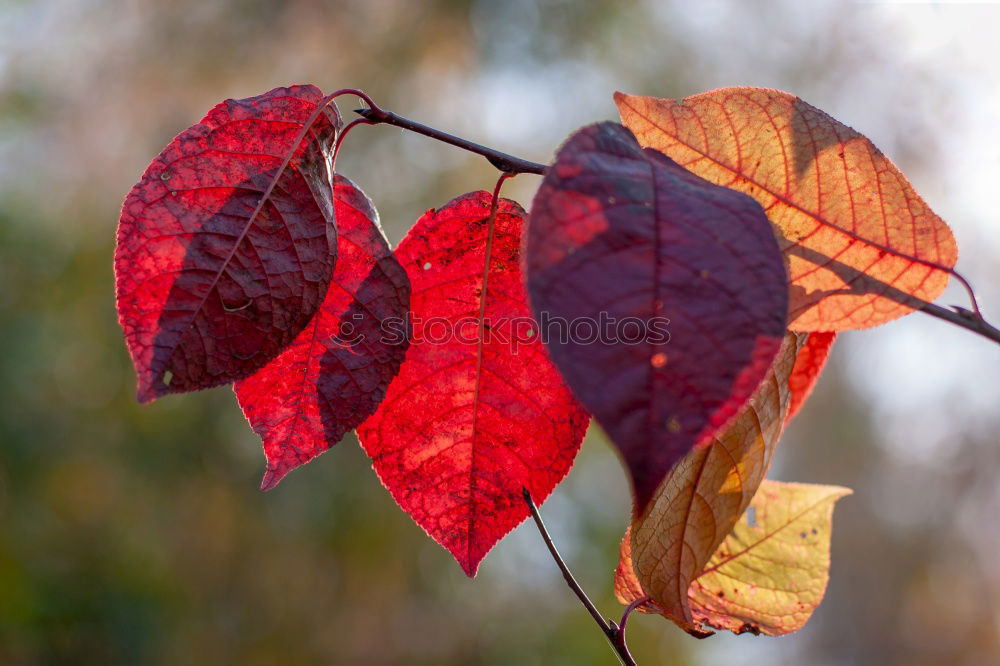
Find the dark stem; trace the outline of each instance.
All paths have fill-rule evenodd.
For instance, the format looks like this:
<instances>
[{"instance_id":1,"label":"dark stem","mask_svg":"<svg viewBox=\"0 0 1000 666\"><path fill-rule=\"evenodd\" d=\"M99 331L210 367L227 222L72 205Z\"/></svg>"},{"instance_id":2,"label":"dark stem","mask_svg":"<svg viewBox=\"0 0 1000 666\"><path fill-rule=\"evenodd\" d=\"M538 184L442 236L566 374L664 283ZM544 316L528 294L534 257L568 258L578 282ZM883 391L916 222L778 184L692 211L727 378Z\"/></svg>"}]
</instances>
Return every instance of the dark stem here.
<instances>
[{"instance_id":1,"label":"dark stem","mask_svg":"<svg viewBox=\"0 0 1000 666\"><path fill-rule=\"evenodd\" d=\"M522 491L524 499L540 533L549 551L560 570L566 582L596 622L615 651L621 663L627 666L636 666L636 662L632 657L625 642L624 625L620 627L615 623L604 618L579 584L561 557L548 532L528 489L524 487Z\"/></svg>"},{"instance_id":2,"label":"dark stem","mask_svg":"<svg viewBox=\"0 0 1000 666\"><path fill-rule=\"evenodd\" d=\"M922 306L920 310L925 313L971 331L1000 344L1000 330L988 323L980 314L958 306L952 306L952 310L933 304L929 303Z\"/></svg>"},{"instance_id":3,"label":"dark stem","mask_svg":"<svg viewBox=\"0 0 1000 666\"><path fill-rule=\"evenodd\" d=\"M388 124L409 130L483 156L495 167L501 171L512 174L527 173L541 175L545 172L547 165L525 160L470 141L400 116L392 112L374 106L363 109L356 109L355 112L373 124Z\"/></svg>"},{"instance_id":4,"label":"dark stem","mask_svg":"<svg viewBox=\"0 0 1000 666\"><path fill-rule=\"evenodd\" d=\"M358 94L369 107L354 110L368 124L388 124L421 134L485 157L494 167L508 174L528 173L543 175L548 166L516 157L403 117L381 108L366 95L352 89L335 92L331 97L354 93ZM918 309L925 313L971 331L1000 344L1000 329L988 323L981 314L971 286L966 279L952 269L944 269L956 277L969 292L973 309L969 310L958 306L952 306L952 310L929 303Z\"/></svg>"},{"instance_id":5,"label":"dark stem","mask_svg":"<svg viewBox=\"0 0 1000 666\"><path fill-rule=\"evenodd\" d=\"M644 604L651 601L651 597L645 596L633 601L624 611L619 624L622 633L624 633L627 622L632 612L636 610Z\"/></svg>"}]
</instances>

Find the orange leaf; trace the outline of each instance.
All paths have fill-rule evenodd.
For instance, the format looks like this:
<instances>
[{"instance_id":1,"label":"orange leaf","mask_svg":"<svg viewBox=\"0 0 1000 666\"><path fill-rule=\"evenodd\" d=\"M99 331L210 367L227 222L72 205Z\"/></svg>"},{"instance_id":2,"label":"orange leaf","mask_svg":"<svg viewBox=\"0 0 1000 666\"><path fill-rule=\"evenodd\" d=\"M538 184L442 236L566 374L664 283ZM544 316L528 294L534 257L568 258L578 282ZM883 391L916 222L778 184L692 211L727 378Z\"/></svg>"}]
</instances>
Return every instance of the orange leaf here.
<instances>
[{"instance_id":1,"label":"orange leaf","mask_svg":"<svg viewBox=\"0 0 1000 666\"><path fill-rule=\"evenodd\" d=\"M788 383L791 394L790 404L785 419L786 425L803 405L811 393L819 376L825 365L837 333L833 332L815 332L809 334L808 340L799 351Z\"/></svg>"},{"instance_id":2,"label":"orange leaf","mask_svg":"<svg viewBox=\"0 0 1000 666\"><path fill-rule=\"evenodd\" d=\"M631 532L632 559L638 585L623 580L615 585L620 598L636 599L635 589L644 590L669 618L686 630L699 634L700 630L692 615L687 590L749 505L768 469L790 400L788 381L796 357L807 336L803 334L788 334L772 368L743 411L710 445L694 449L673 467L645 512L633 521Z\"/></svg>"},{"instance_id":3,"label":"orange leaf","mask_svg":"<svg viewBox=\"0 0 1000 666\"><path fill-rule=\"evenodd\" d=\"M691 585L688 593L695 623L740 633L749 632L774 636L790 633L803 627L823 598L829 577L831 528L834 503L853 491L843 487L780 482L765 480L751 503L752 521L742 520L720 546L705 569Z\"/></svg>"},{"instance_id":4,"label":"orange leaf","mask_svg":"<svg viewBox=\"0 0 1000 666\"><path fill-rule=\"evenodd\" d=\"M930 210L901 173L867 138L789 93L759 88L725 88L678 100L615 94L623 124L633 131L642 146L657 149L708 181L738 190L755 198L764 208L775 228L788 263L791 283L790 329L801 331L845 330L871 327L898 318L939 296L957 259L957 248L949 227Z\"/></svg>"}]
</instances>

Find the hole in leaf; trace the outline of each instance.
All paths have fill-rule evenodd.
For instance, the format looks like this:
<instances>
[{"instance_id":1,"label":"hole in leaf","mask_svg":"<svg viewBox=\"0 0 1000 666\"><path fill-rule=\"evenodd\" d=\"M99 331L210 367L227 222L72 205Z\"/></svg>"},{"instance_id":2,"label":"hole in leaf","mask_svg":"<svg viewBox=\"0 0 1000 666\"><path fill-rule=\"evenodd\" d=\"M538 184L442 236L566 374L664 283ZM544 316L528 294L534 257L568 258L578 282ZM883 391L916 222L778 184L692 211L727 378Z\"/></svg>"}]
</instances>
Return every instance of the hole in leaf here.
<instances>
[{"instance_id":1,"label":"hole in leaf","mask_svg":"<svg viewBox=\"0 0 1000 666\"><path fill-rule=\"evenodd\" d=\"M753 527L757 527L756 515L756 511L755 507L749 507L746 511L746 521L748 526Z\"/></svg>"}]
</instances>

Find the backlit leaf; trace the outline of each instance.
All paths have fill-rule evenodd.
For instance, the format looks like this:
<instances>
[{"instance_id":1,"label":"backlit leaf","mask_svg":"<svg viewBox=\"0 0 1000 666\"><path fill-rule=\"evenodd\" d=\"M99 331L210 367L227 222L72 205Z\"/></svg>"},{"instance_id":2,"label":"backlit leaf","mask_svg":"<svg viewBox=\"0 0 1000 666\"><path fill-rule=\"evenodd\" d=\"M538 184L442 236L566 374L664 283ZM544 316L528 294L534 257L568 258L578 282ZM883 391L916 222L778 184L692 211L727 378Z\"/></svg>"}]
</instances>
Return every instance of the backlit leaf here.
<instances>
[{"instance_id":1,"label":"backlit leaf","mask_svg":"<svg viewBox=\"0 0 1000 666\"><path fill-rule=\"evenodd\" d=\"M671 470L646 512L634 519L631 528L631 554L638 587L646 592L667 616L683 628L697 635L703 633L691 613L687 589L747 508L769 468L790 400L788 380L798 352L806 338L807 334L788 334L774 365L741 414L708 446L694 449ZM626 590L637 586L622 582L615 589ZM618 576L628 572L622 568Z\"/></svg>"},{"instance_id":2,"label":"backlit leaf","mask_svg":"<svg viewBox=\"0 0 1000 666\"><path fill-rule=\"evenodd\" d=\"M614 589L616 598L623 604L627 606L636 601L646 599L636 607L640 612L658 614L664 614L664 610L648 596L639 582L633 566L631 548L631 527L629 525L620 544L619 553L619 560L614 577Z\"/></svg>"},{"instance_id":3,"label":"backlit leaf","mask_svg":"<svg viewBox=\"0 0 1000 666\"><path fill-rule=\"evenodd\" d=\"M830 351L837 336L837 332L814 332L809 334L808 339L799 351L791 374L788 380L791 398L785 422L789 422L809 397L826 363Z\"/></svg>"},{"instance_id":4,"label":"backlit leaf","mask_svg":"<svg viewBox=\"0 0 1000 666\"><path fill-rule=\"evenodd\" d=\"M586 413L579 407L547 356L535 323L530 320L520 267L520 246L524 211L516 202L501 199L494 218L490 216L492 196L485 191L464 195L420 218L395 252L411 281L412 337L406 360L377 412L358 429L359 437L381 481L404 510L436 541L451 552L468 576L474 576L484 555L506 534L529 515L521 489L526 487L540 504L570 469L589 421Z\"/></svg>"},{"instance_id":5,"label":"backlit leaf","mask_svg":"<svg viewBox=\"0 0 1000 666\"><path fill-rule=\"evenodd\" d=\"M706 627L730 630L738 634L747 632L777 636L795 631L803 627L823 598L829 577L831 522L833 506L836 500L851 493L849 489L832 486L787 483L764 480L743 519L738 522L687 590L695 626L687 630L698 638L712 635ZM619 563L615 578L616 597L626 606L647 596L632 567L630 535L628 530L621 544ZM667 615L655 601L649 600L637 607L640 612Z\"/></svg>"},{"instance_id":6,"label":"backlit leaf","mask_svg":"<svg viewBox=\"0 0 1000 666\"><path fill-rule=\"evenodd\" d=\"M803 627L824 597L829 575L833 503L853 491L842 487L768 481L762 483L750 506L751 513L739 521L714 554L704 571L695 579L689 591L691 608L695 623L740 633L749 632L777 636L795 631Z\"/></svg>"},{"instance_id":7,"label":"backlit leaf","mask_svg":"<svg viewBox=\"0 0 1000 666\"><path fill-rule=\"evenodd\" d=\"M335 208L338 231L338 260L326 297L312 321L280 355L250 377L235 384L236 397L255 432L262 438L267 459L267 471L261 484L265 491L278 483L284 475L330 448L374 412L403 360L407 346L405 327L409 301L409 283L404 270L394 257L383 234L372 202L349 180L337 174L335 182Z\"/></svg>"},{"instance_id":8,"label":"backlit leaf","mask_svg":"<svg viewBox=\"0 0 1000 666\"><path fill-rule=\"evenodd\" d=\"M949 227L930 210L901 173L867 138L789 93L759 88L725 88L678 100L615 94L623 123L634 132L641 145L657 149L711 182L747 193L763 206L780 235L792 282L790 328L802 331L841 330L872 327L906 314L941 294L957 258L957 248Z\"/></svg>"},{"instance_id":9,"label":"backlit leaf","mask_svg":"<svg viewBox=\"0 0 1000 666\"><path fill-rule=\"evenodd\" d=\"M787 312L787 274L770 224L758 205L744 194L710 184L654 150L642 150L630 132L616 123L600 123L579 130L563 145L534 198L526 243L526 272L532 307L539 321L554 320L568 328L568 335L547 335L549 353L575 394L603 427L626 460L640 512L672 465L734 417L765 376L782 342Z\"/></svg>"},{"instance_id":10,"label":"backlit leaf","mask_svg":"<svg viewBox=\"0 0 1000 666\"><path fill-rule=\"evenodd\" d=\"M138 400L147 402L165 394L207 388L248 376L272 359L305 327L323 299L335 264L336 240L331 193L333 144L342 122L332 104L319 112L307 132L304 125L317 110L323 94L312 85L275 89L258 97L221 102L202 121L181 133L155 158L124 201L118 230L115 267L119 319L138 375Z\"/></svg>"}]
</instances>

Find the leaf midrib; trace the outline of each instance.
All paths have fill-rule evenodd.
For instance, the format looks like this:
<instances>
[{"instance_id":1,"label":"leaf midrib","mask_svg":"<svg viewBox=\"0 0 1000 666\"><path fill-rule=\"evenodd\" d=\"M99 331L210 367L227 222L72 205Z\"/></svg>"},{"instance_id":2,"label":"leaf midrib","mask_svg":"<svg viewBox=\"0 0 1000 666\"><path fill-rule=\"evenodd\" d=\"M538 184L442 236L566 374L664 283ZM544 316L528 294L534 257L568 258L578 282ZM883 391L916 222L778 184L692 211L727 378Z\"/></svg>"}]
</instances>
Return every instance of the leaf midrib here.
<instances>
[{"instance_id":1,"label":"leaf midrib","mask_svg":"<svg viewBox=\"0 0 1000 666\"><path fill-rule=\"evenodd\" d=\"M627 96L623 102L638 116L642 118L653 127L661 131L679 144L687 148L739 178L767 193L785 205L797 211L821 224L847 236L853 240L862 243L900 258L908 260L951 274L953 269L942 264L910 255L890 247L882 245L848 230L832 222L815 212L808 210L801 205L763 185L756 180L717 159L711 155L682 140L676 135L671 133L654 120L629 103ZM928 209L931 214L937 217L933 212ZM792 244L799 245L799 241Z\"/></svg>"}]
</instances>

